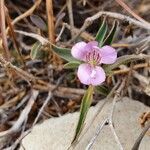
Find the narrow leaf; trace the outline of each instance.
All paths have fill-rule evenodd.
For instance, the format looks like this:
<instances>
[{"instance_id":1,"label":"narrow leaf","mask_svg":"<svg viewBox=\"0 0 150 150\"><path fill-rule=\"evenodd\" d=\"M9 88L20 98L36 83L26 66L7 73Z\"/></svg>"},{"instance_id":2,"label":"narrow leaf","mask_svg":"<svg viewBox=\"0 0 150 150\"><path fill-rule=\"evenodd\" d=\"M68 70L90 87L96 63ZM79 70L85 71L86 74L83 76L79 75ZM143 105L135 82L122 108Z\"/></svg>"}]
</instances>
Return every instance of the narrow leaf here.
<instances>
[{"instance_id":1,"label":"narrow leaf","mask_svg":"<svg viewBox=\"0 0 150 150\"><path fill-rule=\"evenodd\" d=\"M115 35L118 25L118 21L116 20L114 20L113 25L111 29L111 30L106 38L103 43L102 46L107 45L111 45L113 41Z\"/></svg>"},{"instance_id":2,"label":"narrow leaf","mask_svg":"<svg viewBox=\"0 0 150 150\"><path fill-rule=\"evenodd\" d=\"M96 36L95 40L99 42L99 46L101 47L104 39L107 32L108 27L106 21L106 16L103 20L102 24L99 29Z\"/></svg>"},{"instance_id":3,"label":"narrow leaf","mask_svg":"<svg viewBox=\"0 0 150 150\"><path fill-rule=\"evenodd\" d=\"M73 57L71 54L71 50L66 48L57 47L56 45L52 44L52 48L54 52L62 58L65 59L65 60L70 62L71 61L78 61L74 58Z\"/></svg>"},{"instance_id":4,"label":"narrow leaf","mask_svg":"<svg viewBox=\"0 0 150 150\"><path fill-rule=\"evenodd\" d=\"M74 138L72 142L72 144L76 142L79 137L80 134L83 128L84 124L87 114L88 111L92 101L93 93L93 86L89 86L89 87L84 95L82 99L82 101L80 109L80 114L78 122L76 129Z\"/></svg>"},{"instance_id":5,"label":"narrow leaf","mask_svg":"<svg viewBox=\"0 0 150 150\"><path fill-rule=\"evenodd\" d=\"M39 28L44 31L47 31L47 26L45 22L44 22L42 18L36 15L31 15L30 18L33 23Z\"/></svg>"},{"instance_id":6,"label":"narrow leaf","mask_svg":"<svg viewBox=\"0 0 150 150\"><path fill-rule=\"evenodd\" d=\"M41 52L42 44L38 41L36 42L35 43L32 47L30 55L31 57L31 59L34 59L32 60L40 58L40 55L42 55L42 50Z\"/></svg>"},{"instance_id":7,"label":"narrow leaf","mask_svg":"<svg viewBox=\"0 0 150 150\"><path fill-rule=\"evenodd\" d=\"M66 63L64 66L65 69L74 69L78 67L81 63L80 61L73 61Z\"/></svg>"}]
</instances>

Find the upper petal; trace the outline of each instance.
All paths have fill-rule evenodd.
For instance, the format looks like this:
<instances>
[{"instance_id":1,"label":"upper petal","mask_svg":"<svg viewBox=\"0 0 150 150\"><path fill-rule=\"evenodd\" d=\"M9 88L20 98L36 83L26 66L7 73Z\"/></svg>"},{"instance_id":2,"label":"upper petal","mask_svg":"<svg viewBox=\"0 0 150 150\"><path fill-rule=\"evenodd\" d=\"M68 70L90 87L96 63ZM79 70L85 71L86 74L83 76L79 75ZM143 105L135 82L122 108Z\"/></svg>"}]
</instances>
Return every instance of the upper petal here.
<instances>
[{"instance_id":1,"label":"upper petal","mask_svg":"<svg viewBox=\"0 0 150 150\"><path fill-rule=\"evenodd\" d=\"M110 46L106 46L108 45L105 46L101 48L100 47L101 59L101 63L106 64L111 64L115 62L117 58L117 53L115 49Z\"/></svg>"},{"instance_id":2,"label":"upper petal","mask_svg":"<svg viewBox=\"0 0 150 150\"><path fill-rule=\"evenodd\" d=\"M93 67L89 64L81 64L78 69L78 73L77 74L80 81L82 83L86 85L95 85L93 86L99 85L103 82L105 81L106 76L104 70L100 67L99 66Z\"/></svg>"},{"instance_id":3,"label":"upper petal","mask_svg":"<svg viewBox=\"0 0 150 150\"><path fill-rule=\"evenodd\" d=\"M84 42L80 42L76 43L73 47L72 46L71 53L74 58L81 60L84 60L86 53L86 51L85 46L88 45Z\"/></svg>"},{"instance_id":4,"label":"upper petal","mask_svg":"<svg viewBox=\"0 0 150 150\"><path fill-rule=\"evenodd\" d=\"M96 41L90 41L90 43L89 41L85 47L87 52L92 51L94 47L97 47L98 46L98 42Z\"/></svg>"},{"instance_id":5,"label":"upper petal","mask_svg":"<svg viewBox=\"0 0 150 150\"><path fill-rule=\"evenodd\" d=\"M98 46L98 42L96 41L91 41L87 43L87 46L94 47L94 46Z\"/></svg>"}]
</instances>

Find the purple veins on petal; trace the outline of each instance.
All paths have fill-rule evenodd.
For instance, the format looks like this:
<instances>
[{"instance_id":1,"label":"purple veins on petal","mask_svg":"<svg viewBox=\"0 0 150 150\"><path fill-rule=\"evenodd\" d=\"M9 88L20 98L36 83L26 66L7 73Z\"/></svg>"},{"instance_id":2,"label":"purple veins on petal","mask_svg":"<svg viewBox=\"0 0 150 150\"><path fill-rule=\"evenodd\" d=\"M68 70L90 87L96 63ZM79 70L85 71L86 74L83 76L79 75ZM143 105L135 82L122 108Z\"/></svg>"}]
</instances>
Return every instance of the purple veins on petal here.
<instances>
[{"instance_id":1,"label":"purple veins on petal","mask_svg":"<svg viewBox=\"0 0 150 150\"><path fill-rule=\"evenodd\" d=\"M111 64L115 62L117 58L117 53L115 49L110 46L105 46L101 48L98 47L98 42L96 41L92 41L87 43L83 42L80 42L76 44L72 47L71 54L77 59L84 61L85 63L79 66L77 74L80 81L82 83L86 85L95 85L93 86L99 85L105 81L106 77L104 70L99 66L101 63L106 64Z\"/></svg>"},{"instance_id":2,"label":"purple veins on petal","mask_svg":"<svg viewBox=\"0 0 150 150\"><path fill-rule=\"evenodd\" d=\"M93 67L89 64L81 64L78 69L78 73L77 74L80 81L82 83L86 85L95 85L93 86L99 85L105 81L106 76L104 71L101 67L97 66Z\"/></svg>"}]
</instances>

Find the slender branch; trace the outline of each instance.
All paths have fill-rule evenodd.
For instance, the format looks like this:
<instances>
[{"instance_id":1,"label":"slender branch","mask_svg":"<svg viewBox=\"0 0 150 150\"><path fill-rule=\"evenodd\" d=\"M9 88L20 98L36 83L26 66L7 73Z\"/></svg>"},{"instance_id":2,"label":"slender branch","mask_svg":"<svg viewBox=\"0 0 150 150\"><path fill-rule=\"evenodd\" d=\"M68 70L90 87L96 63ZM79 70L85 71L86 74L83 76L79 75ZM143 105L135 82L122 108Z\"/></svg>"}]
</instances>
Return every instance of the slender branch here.
<instances>
[{"instance_id":1,"label":"slender branch","mask_svg":"<svg viewBox=\"0 0 150 150\"><path fill-rule=\"evenodd\" d=\"M13 26L11 22L12 22L7 9L6 10L6 20L8 25L10 29L10 34L11 34L14 45L14 46L16 50L19 55L21 61L25 68L25 63L20 50L19 47L18 43L16 39L16 37Z\"/></svg>"},{"instance_id":2,"label":"slender branch","mask_svg":"<svg viewBox=\"0 0 150 150\"><path fill-rule=\"evenodd\" d=\"M40 35L33 33L31 33L19 30L15 30L16 33L23 34L23 35L31 37L39 41L39 43L40 41L42 45L45 45L49 43L49 44L51 43L47 40L49 39L44 38Z\"/></svg>"},{"instance_id":3,"label":"slender branch","mask_svg":"<svg viewBox=\"0 0 150 150\"><path fill-rule=\"evenodd\" d=\"M113 75L124 74L129 72L130 70L130 68L126 68L126 69L115 70L113 71ZM149 67L149 64L147 63L140 63L142 64L137 64L133 66L133 69L136 70L137 69Z\"/></svg>"},{"instance_id":4,"label":"slender branch","mask_svg":"<svg viewBox=\"0 0 150 150\"><path fill-rule=\"evenodd\" d=\"M74 34L73 30L74 26L74 22L73 15L72 4L72 0L67 0L67 5L69 17L70 25L71 35L73 38Z\"/></svg>"},{"instance_id":5,"label":"slender branch","mask_svg":"<svg viewBox=\"0 0 150 150\"><path fill-rule=\"evenodd\" d=\"M23 78L28 81L32 81L35 82L36 78L37 77L35 77L31 74L30 74L23 70L15 66L9 62L7 61L0 55L0 65L4 67L5 68L10 68L14 70L17 74Z\"/></svg>"},{"instance_id":6,"label":"slender branch","mask_svg":"<svg viewBox=\"0 0 150 150\"><path fill-rule=\"evenodd\" d=\"M9 67L10 68L16 72L18 76L28 81L29 82L31 81L35 83L33 86L35 89L46 91L53 90L56 88L56 85L52 84L46 82L41 80L30 73L27 72L22 69L15 66L9 62L7 61L0 55L0 65L5 68ZM74 99L75 97L75 96L79 95L83 95L85 92L85 90L83 89L79 89L64 87L58 87L58 91L56 92L58 96L63 95L65 94L63 93L70 94L70 93L73 94Z\"/></svg>"},{"instance_id":7,"label":"slender branch","mask_svg":"<svg viewBox=\"0 0 150 150\"><path fill-rule=\"evenodd\" d=\"M51 0L46 0L46 9L48 21L48 34L50 43L54 44L55 42L55 28L54 21L53 6L53 1ZM52 55L52 63L58 65L56 64L61 64L62 62L61 58L52 51L52 45L49 45L50 55L49 54L50 58Z\"/></svg>"},{"instance_id":8,"label":"slender branch","mask_svg":"<svg viewBox=\"0 0 150 150\"><path fill-rule=\"evenodd\" d=\"M94 136L90 141L85 150L90 150L96 140L98 136L102 130L105 124L106 122L107 124L108 118L104 120L103 120L101 124L100 122L100 125L98 127Z\"/></svg>"},{"instance_id":9,"label":"slender branch","mask_svg":"<svg viewBox=\"0 0 150 150\"><path fill-rule=\"evenodd\" d=\"M114 0L121 6L129 13L134 17L141 22L142 22L148 26L150 26L150 23L146 21L138 15L133 11L132 11L130 7L121 0Z\"/></svg>"},{"instance_id":10,"label":"slender branch","mask_svg":"<svg viewBox=\"0 0 150 150\"><path fill-rule=\"evenodd\" d=\"M87 18L81 28L77 35L72 38L69 42L70 43L74 41L83 31L93 23L93 21L99 18L103 15L104 15L114 18L121 20L125 20L132 24L136 25L137 26L145 29L150 30L150 25L149 27L146 23L146 26L144 23L134 19L128 16L113 12L103 11L101 11L92 16Z\"/></svg>"},{"instance_id":11,"label":"slender branch","mask_svg":"<svg viewBox=\"0 0 150 150\"><path fill-rule=\"evenodd\" d=\"M52 43L54 43L55 39L54 37L55 35L54 20L53 13L53 5L52 0L46 0L46 7L48 22L48 31L49 41Z\"/></svg>"},{"instance_id":12,"label":"slender branch","mask_svg":"<svg viewBox=\"0 0 150 150\"><path fill-rule=\"evenodd\" d=\"M87 145L86 150L90 150L92 147L92 146L96 140L102 129L105 123L108 122L114 136L115 136L115 141L116 139L118 146L119 144L120 149L123 150L123 148L115 131L113 125L112 121L114 109L116 102L118 99L119 94L122 90L124 86L125 82L125 81L122 82L120 86L119 87L120 82L118 80L118 82L109 94L106 99L104 103L108 102L108 101L118 86L119 86L118 90L116 92L115 96L113 100L112 108L109 116L105 118L99 126L98 124L98 129L97 127L96 132L93 138L91 139L89 144ZM100 112L98 111L100 110L101 112L102 108L100 108L97 112L97 113L94 117L94 119L95 119ZM94 120L92 120L92 124L94 121ZM104 105L100 106L103 107L103 106ZM90 125L91 127L91 124Z\"/></svg>"},{"instance_id":13,"label":"slender branch","mask_svg":"<svg viewBox=\"0 0 150 150\"><path fill-rule=\"evenodd\" d=\"M66 27L66 25L67 24L63 23L61 30L59 34L56 39L56 43L57 42L60 40L61 36L63 33Z\"/></svg>"},{"instance_id":14,"label":"slender branch","mask_svg":"<svg viewBox=\"0 0 150 150\"><path fill-rule=\"evenodd\" d=\"M149 121L146 126L145 126L143 130L135 142L135 143L132 148L131 150L138 150L139 148L139 146L142 140L146 133L150 128L150 121Z\"/></svg>"},{"instance_id":15,"label":"slender branch","mask_svg":"<svg viewBox=\"0 0 150 150\"><path fill-rule=\"evenodd\" d=\"M39 93L37 90L32 90L32 94L29 101L24 109L20 115L18 119L14 125L8 130L1 132L0 133L0 137L8 135L17 131L18 129L19 131L19 129L28 116L29 113L35 101L36 100Z\"/></svg>"},{"instance_id":16,"label":"slender branch","mask_svg":"<svg viewBox=\"0 0 150 150\"><path fill-rule=\"evenodd\" d=\"M109 94L107 96L103 104L99 106L99 107L95 115L92 120L91 120L89 124L81 136L77 142L75 146L80 142L80 139L82 139L88 131L92 125L93 123L96 119L99 114L100 116L101 111L102 111L104 106L105 106L107 102L109 102L110 99L113 94L118 86L120 82L118 82L113 88Z\"/></svg>"},{"instance_id":17,"label":"slender branch","mask_svg":"<svg viewBox=\"0 0 150 150\"><path fill-rule=\"evenodd\" d=\"M35 119L32 125L32 127L36 124L40 116L43 111L43 110L51 98L52 97L52 93L50 92L49 92L47 97L44 103L38 113L38 114Z\"/></svg>"},{"instance_id":18,"label":"slender branch","mask_svg":"<svg viewBox=\"0 0 150 150\"><path fill-rule=\"evenodd\" d=\"M116 103L118 100L120 96L120 94L124 87L126 82L126 79L124 79L121 84L117 91L116 90L115 98L114 96L112 107L109 118L109 124L112 132L114 136L119 148L121 149L119 150L123 150L123 148L119 139L115 131L113 124L113 116Z\"/></svg>"},{"instance_id":19,"label":"slender branch","mask_svg":"<svg viewBox=\"0 0 150 150\"><path fill-rule=\"evenodd\" d=\"M10 51L9 53L7 38L5 30L6 26L5 21L6 21L5 18L6 20L5 15L5 9L4 0L0 0L0 25L1 23L0 28L2 40L2 44L4 48L3 54L5 58L7 61L10 60ZM0 42L1 44L1 39Z\"/></svg>"},{"instance_id":20,"label":"slender branch","mask_svg":"<svg viewBox=\"0 0 150 150\"><path fill-rule=\"evenodd\" d=\"M26 17L27 17L32 14L35 9L39 6L42 0L35 0L34 4L31 8L21 15L17 17L12 21L12 25L16 24L18 22ZM6 31L6 34L8 32L9 28L9 26Z\"/></svg>"}]
</instances>

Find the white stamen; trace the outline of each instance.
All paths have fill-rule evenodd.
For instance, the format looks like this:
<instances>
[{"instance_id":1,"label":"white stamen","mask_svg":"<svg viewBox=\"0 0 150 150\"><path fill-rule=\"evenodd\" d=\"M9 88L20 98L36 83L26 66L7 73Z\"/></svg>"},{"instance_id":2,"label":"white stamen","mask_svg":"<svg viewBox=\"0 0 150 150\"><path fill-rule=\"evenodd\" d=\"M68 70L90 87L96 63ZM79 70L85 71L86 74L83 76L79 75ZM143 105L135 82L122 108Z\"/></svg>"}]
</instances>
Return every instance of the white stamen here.
<instances>
[{"instance_id":1,"label":"white stamen","mask_svg":"<svg viewBox=\"0 0 150 150\"><path fill-rule=\"evenodd\" d=\"M93 69L91 74L90 75L91 78L95 78L96 74L96 70Z\"/></svg>"}]
</instances>

